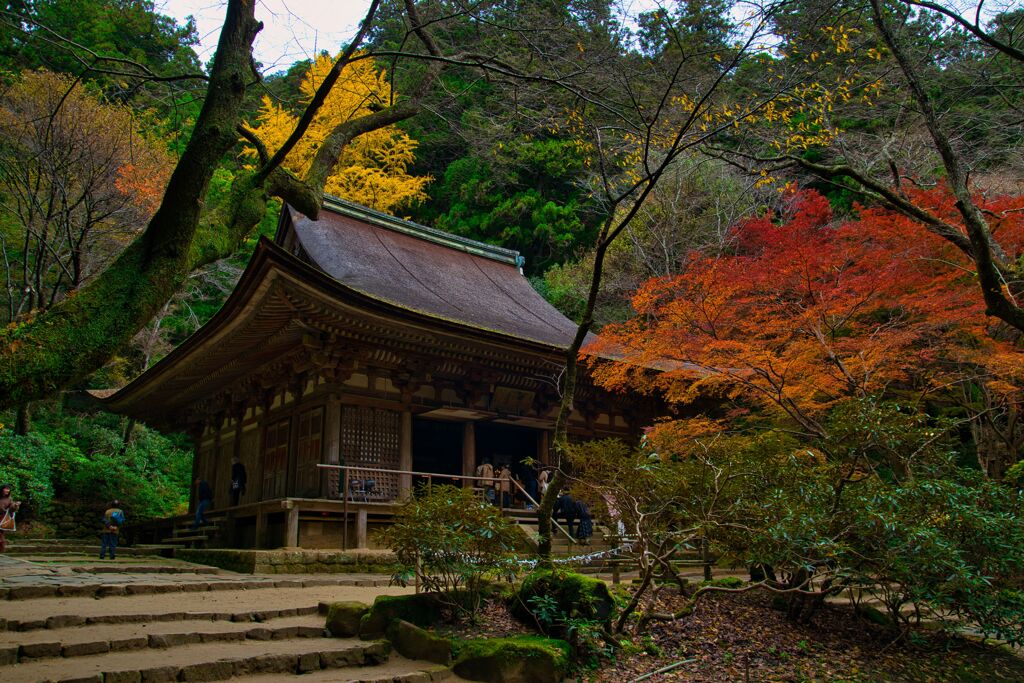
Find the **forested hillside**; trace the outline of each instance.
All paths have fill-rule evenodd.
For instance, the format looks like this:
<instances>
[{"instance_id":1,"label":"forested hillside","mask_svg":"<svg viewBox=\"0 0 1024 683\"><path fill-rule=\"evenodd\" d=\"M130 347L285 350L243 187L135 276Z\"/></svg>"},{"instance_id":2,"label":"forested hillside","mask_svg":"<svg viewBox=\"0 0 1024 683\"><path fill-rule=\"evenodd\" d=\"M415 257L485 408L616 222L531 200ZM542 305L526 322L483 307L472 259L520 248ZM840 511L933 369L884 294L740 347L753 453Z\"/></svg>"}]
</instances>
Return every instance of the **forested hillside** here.
<instances>
[{"instance_id":1,"label":"forested hillside","mask_svg":"<svg viewBox=\"0 0 1024 683\"><path fill-rule=\"evenodd\" d=\"M315 219L325 192L523 254L533 286L581 327L560 375L561 414L551 441L555 495L564 483L607 514L607 500L632 501L648 558L675 553L679 529L741 565L773 567L788 578L796 617L847 587L884 583L889 617L904 622L910 600L1020 643L1021 619L1024 356L1024 11L1008 2L962 16L946 5L912 0L642 3L635 13L607 0L371 2L354 38L277 73L264 73L251 53L259 14L250 0L228 1L222 40L209 64L200 63L195 26L168 19L151 0L40 0L9 4L0 17L0 233L4 283L0 345L0 474L44 521L54 500L97 506L117 494L137 517L170 515L185 502L191 474L187 442L88 408L82 390L119 388L164 356L220 309L260 236L272 234L283 201ZM683 418L657 423L639 444L570 446L566 429L579 363L606 389L654 393ZM674 618L635 601L642 623ZM551 535L542 513L540 554ZM671 516L650 494L674 500ZM582 347L588 331L602 333L594 346ZM693 498L721 504L695 509Z\"/></svg>"}]
</instances>

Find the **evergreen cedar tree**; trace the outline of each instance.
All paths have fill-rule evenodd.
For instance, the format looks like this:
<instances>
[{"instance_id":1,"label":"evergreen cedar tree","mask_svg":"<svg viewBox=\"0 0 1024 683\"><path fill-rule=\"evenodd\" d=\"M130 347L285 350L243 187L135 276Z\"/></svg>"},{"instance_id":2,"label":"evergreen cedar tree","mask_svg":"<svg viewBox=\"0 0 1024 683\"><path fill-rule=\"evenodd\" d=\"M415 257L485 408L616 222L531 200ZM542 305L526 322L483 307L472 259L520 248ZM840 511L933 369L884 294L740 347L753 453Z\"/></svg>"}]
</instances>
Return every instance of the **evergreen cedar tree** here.
<instances>
[{"instance_id":1,"label":"evergreen cedar tree","mask_svg":"<svg viewBox=\"0 0 1024 683\"><path fill-rule=\"evenodd\" d=\"M742 398L763 409L792 418L809 434L823 435L819 418L840 400L892 390L937 391L965 378L985 382L1006 400L1019 403L1024 371L1013 343L1000 338L998 326L987 316L969 260L947 241L921 230L911 219L887 209L857 207L860 218L835 222L827 200L812 190L790 194L785 216L750 219L735 228L733 252L722 256L694 255L684 274L646 281L631 300L638 316L629 322L608 326L586 351L627 357L628 363L593 363L597 381L609 388L635 387L664 390L671 401L688 403L705 394ZM997 216L994 233L1008 253L1020 254L1024 245L1024 197L978 198L982 208ZM915 190L906 191L953 223L957 217L953 198L945 189Z\"/></svg>"}]
</instances>

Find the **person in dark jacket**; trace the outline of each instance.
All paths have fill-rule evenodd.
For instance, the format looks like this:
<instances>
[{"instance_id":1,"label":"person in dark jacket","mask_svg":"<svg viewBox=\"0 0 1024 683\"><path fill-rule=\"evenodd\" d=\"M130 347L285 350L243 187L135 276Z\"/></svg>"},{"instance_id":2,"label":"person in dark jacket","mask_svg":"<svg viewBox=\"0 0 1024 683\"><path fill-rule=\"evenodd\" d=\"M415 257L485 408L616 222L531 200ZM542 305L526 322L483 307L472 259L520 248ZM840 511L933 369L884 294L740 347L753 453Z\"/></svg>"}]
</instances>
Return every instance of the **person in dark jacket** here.
<instances>
[{"instance_id":1,"label":"person in dark jacket","mask_svg":"<svg viewBox=\"0 0 1024 683\"><path fill-rule=\"evenodd\" d=\"M562 491L557 499L552 512L552 518L555 520L564 519L566 530L570 537L574 537L574 525L576 517L576 504L574 499L569 495L567 491Z\"/></svg>"},{"instance_id":2,"label":"person in dark jacket","mask_svg":"<svg viewBox=\"0 0 1024 683\"><path fill-rule=\"evenodd\" d=\"M578 499L575 503L576 516L579 521L577 529L577 538L581 544L585 545L589 544L589 539L593 534L593 524L589 509L585 502Z\"/></svg>"},{"instance_id":3,"label":"person in dark jacket","mask_svg":"<svg viewBox=\"0 0 1024 683\"><path fill-rule=\"evenodd\" d=\"M213 493L211 488L205 480L197 477L194 482L197 487L197 503L194 522L191 529L195 530L208 523L204 513L209 508L213 501Z\"/></svg>"},{"instance_id":4,"label":"person in dark jacket","mask_svg":"<svg viewBox=\"0 0 1024 683\"><path fill-rule=\"evenodd\" d=\"M232 457L230 493L231 506L238 506L241 496L245 494L247 481L247 474L245 466L240 461L238 457Z\"/></svg>"}]
</instances>

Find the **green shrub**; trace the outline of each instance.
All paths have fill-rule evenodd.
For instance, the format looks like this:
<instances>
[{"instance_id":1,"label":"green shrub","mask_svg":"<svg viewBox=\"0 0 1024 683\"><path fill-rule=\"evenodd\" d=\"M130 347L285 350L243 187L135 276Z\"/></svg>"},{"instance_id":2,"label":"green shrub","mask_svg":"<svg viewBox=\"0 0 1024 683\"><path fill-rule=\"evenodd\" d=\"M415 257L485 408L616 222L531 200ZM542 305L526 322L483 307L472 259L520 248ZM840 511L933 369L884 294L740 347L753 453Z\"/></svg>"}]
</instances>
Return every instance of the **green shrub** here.
<instances>
[{"instance_id":1,"label":"green shrub","mask_svg":"<svg viewBox=\"0 0 1024 683\"><path fill-rule=\"evenodd\" d=\"M503 516L499 509L483 500L470 489L443 485L419 490L416 496L401 506L395 516L393 524L380 534L384 544L395 551L401 568L394 578L403 585L407 585L415 576L426 591L440 594L459 613L474 617L489 578L514 574L514 551L519 538L515 525Z\"/></svg>"}]
</instances>

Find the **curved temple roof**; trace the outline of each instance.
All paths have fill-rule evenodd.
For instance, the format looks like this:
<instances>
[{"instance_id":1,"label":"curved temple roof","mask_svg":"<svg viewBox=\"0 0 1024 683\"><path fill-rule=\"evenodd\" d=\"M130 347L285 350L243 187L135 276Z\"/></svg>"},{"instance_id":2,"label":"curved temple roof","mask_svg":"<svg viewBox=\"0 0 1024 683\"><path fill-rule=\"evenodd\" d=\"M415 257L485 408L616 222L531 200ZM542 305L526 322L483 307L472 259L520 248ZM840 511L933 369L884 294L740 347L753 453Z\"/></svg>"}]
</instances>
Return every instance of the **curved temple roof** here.
<instances>
[{"instance_id":1,"label":"curved temple roof","mask_svg":"<svg viewBox=\"0 0 1024 683\"><path fill-rule=\"evenodd\" d=\"M342 284L372 298L438 319L564 349L570 345L578 327L539 295L519 271L519 253L464 239L430 228L395 218L330 197L316 222L291 210L289 217L302 253L312 264ZM280 243L287 240L286 225L276 239Z\"/></svg>"},{"instance_id":2,"label":"curved temple roof","mask_svg":"<svg viewBox=\"0 0 1024 683\"><path fill-rule=\"evenodd\" d=\"M244 274L218 314L158 363L111 396L98 396L109 408L154 422L173 420L173 415L233 384L302 345L306 327L297 317L296 305L335 309L339 318L371 323L385 341L394 330L405 330L394 343L451 344L458 338L482 343L526 365L557 359L571 343L577 326L546 302L520 273L518 253L450 235L331 198L315 222L286 207L274 243L261 239Z\"/></svg>"}]
</instances>

